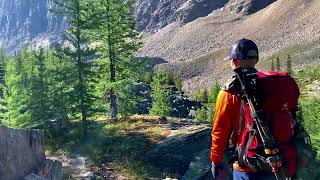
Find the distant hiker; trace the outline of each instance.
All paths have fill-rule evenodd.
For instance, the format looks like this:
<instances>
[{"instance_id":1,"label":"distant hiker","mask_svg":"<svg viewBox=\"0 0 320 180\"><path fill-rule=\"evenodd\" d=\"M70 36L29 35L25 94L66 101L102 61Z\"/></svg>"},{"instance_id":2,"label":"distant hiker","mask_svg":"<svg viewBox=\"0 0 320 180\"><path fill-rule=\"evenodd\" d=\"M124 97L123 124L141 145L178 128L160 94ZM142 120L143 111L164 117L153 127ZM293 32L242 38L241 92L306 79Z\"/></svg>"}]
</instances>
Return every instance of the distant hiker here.
<instances>
[{"instance_id":1,"label":"distant hiker","mask_svg":"<svg viewBox=\"0 0 320 180\"><path fill-rule=\"evenodd\" d=\"M298 150L293 142L297 122L294 119L297 108L299 95L299 89L294 79L284 72L259 72L254 68L259 59L258 49L256 44L252 41L247 39L241 39L232 46L228 60L231 60L231 67L237 74L230 80L228 81L225 86L219 93L216 103L212 134L212 146L211 150L212 172L213 176L217 179L224 179L218 172L220 163L224 152L226 148L230 143L229 138L236 148L237 160L233 164L233 180L268 180L279 179L294 178L299 164Z\"/></svg>"}]
</instances>

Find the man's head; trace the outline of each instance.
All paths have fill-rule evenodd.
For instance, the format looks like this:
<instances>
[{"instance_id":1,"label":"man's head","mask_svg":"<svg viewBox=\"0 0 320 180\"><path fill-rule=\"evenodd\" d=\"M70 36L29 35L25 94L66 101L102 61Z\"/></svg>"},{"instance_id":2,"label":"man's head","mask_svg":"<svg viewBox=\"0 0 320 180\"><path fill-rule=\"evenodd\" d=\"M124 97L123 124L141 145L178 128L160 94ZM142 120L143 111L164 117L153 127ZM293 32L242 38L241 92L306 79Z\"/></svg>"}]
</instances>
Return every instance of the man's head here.
<instances>
[{"instance_id":1,"label":"man's head","mask_svg":"<svg viewBox=\"0 0 320 180\"><path fill-rule=\"evenodd\" d=\"M227 59L230 60L231 60L231 65L233 69L240 66L241 67L246 69L250 68L254 68L259 59L258 48L256 44L251 40L247 39L241 39L231 46L230 53L230 54Z\"/></svg>"}]
</instances>

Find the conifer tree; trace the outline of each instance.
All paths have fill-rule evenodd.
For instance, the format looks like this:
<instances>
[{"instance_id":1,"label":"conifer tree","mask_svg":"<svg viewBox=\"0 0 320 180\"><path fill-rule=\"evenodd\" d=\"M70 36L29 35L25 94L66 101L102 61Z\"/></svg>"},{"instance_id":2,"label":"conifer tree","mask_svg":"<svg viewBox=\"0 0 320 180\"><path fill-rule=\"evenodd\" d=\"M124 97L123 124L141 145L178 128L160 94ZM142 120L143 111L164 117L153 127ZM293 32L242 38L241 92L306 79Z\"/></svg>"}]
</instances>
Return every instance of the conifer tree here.
<instances>
[{"instance_id":1,"label":"conifer tree","mask_svg":"<svg viewBox=\"0 0 320 180\"><path fill-rule=\"evenodd\" d=\"M287 55L286 67L286 71L287 71L289 75L293 75L292 64L291 56L289 55Z\"/></svg>"},{"instance_id":2,"label":"conifer tree","mask_svg":"<svg viewBox=\"0 0 320 180\"><path fill-rule=\"evenodd\" d=\"M206 88L205 89L197 91L196 95L196 99L201 102L204 103L208 103L209 98L208 91Z\"/></svg>"},{"instance_id":3,"label":"conifer tree","mask_svg":"<svg viewBox=\"0 0 320 180\"><path fill-rule=\"evenodd\" d=\"M38 52L34 51L30 53L30 56L32 56L32 61L28 62L28 66L32 66L31 69L29 80L30 84L28 86L28 90L30 94L30 99L28 104L28 108L30 111L32 119L31 121L35 124L41 124L46 125L46 121L51 117L51 115L48 102L49 98L48 93L48 85L47 80L48 78L47 73L46 62L46 57L45 53L43 49L40 49Z\"/></svg>"},{"instance_id":4,"label":"conifer tree","mask_svg":"<svg viewBox=\"0 0 320 180\"><path fill-rule=\"evenodd\" d=\"M100 85L104 95L109 102L111 118L116 120L118 112L119 112L119 107L124 107L118 103L126 104L129 99L133 102L131 98L126 98L122 95L130 94L141 73L139 73L141 69L140 65L133 61L134 53L140 48L141 44L140 36L135 30L135 22L132 8L134 4L134 0L96 0L91 7L91 27L90 32L95 41L95 45L97 46L97 51L100 57L97 63L101 66L100 72L102 76L100 77L105 81Z\"/></svg>"},{"instance_id":5,"label":"conifer tree","mask_svg":"<svg viewBox=\"0 0 320 180\"><path fill-rule=\"evenodd\" d=\"M182 79L180 75L176 75L174 78L175 86L176 87L178 91L182 91L183 83Z\"/></svg>"},{"instance_id":6,"label":"conifer tree","mask_svg":"<svg viewBox=\"0 0 320 180\"><path fill-rule=\"evenodd\" d=\"M202 102L204 103L208 103L209 98L209 94L207 89L206 87L203 91L202 98Z\"/></svg>"},{"instance_id":7,"label":"conifer tree","mask_svg":"<svg viewBox=\"0 0 320 180\"><path fill-rule=\"evenodd\" d=\"M210 91L209 99L209 103L216 103L216 101L218 94L220 90L220 88L217 82L213 85L213 86Z\"/></svg>"},{"instance_id":8,"label":"conifer tree","mask_svg":"<svg viewBox=\"0 0 320 180\"><path fill-rule=\"evenodd\" d=\"M151 84L152 92L152 109L151 107L150 114L152 115L169 116L171 113L171 106L169 98L169 90L168 77L167 73L163 72L159 71L161 72L158 72L154 75L153 80Z\"/></svg>"},{"instance_id":9,"label":"conifer tree","mask_svg":"<svg viewBox=\"0 0 320 180\"><path fill-rule=\"evenodd\" d=\"M8 60L6 64L5 79L5 83L6 85L4 93L4 97L7 104L5 115L5 119L4 124L5 124L11 127L24 127L28 125L32 119L32 115L29 106L30 94L28 90L28 84L29 84L27 71L26 68L26 62L30 62L30 58L29 54L28 49L24 48L21 52L19 52L13 60Z\"/></svg>"},{"instance_id":10,"label":"conifer tree","mask_svg":"<svg viewBox=\"0 0 320 180\"><path fill-rule=\"evenodd\" d=\"M0 48L0 124L2 123L5 117L4 118L4 114L6 111L6 103L4 98L5 84L5 65L9 58L6 55L4 49Z\"/></svg>"},{"instance_id":11,"label":"conifer tree","mask_svg":"<svg viewBox=\"0 0 320 180\"><path fill-rule=\"evenodd\" d=\"M66 117L68 113L69 114L73 115L79 111L73 108L73 104L77 104L79 102L74 101L74 96L75 94L73 89L75 86L75 79L77 79L77 74L76 63L71 60L71 57L67 56L58 45L55 50L47 51L47 69L48 83L49 91L48 89L49 97L50 110L54 118L55 117L62 116Z\"/></svg>"},{"instance_id":12,"label":"conifer tree","mask_svg":"<svg viewBox=\"0 0 320 180\"><path fill-rule=\"evenodd\" d=\"M280 59L281 58L277 57L276 62L276 70L279 71L281 70Z\"/></svg>"},{"instance_id":13,"label":"conifer tree","mask_svg":"<svg viewBox=\"0 0 320 180\"><path fill-rule=\"evenodd\" d=\"M88 0L54 0L54 1L58 8L51 10L57 13L61 13L66 16L68 23L69 27L65 36L65 38L70 44L69 48L64 48L63 51L66 55L72 58L76 65L77 71L77 81L75 89L75 98L77 101L77 106L75 106L79 108L82 118L84 136L86 134L87 124L88 111L91 107L94 99L94 95L89 92L88 84L88 80L91 75L90 68L90 63L86 62L90 56L94 54L94 51L90 47L90 43L88 37L87 31L89 24L88 14L89 8L93 2Z\"/></svg>"},{"instance_id":14,"label":"conifer tree","mask_svg":"<svg viewBox=\"0 0 320 180\"><path fill-rule=\"evenodd\" d=\"M274 60L272 58L271 65L271 71L275 71L275 69Z\"/></svg>"}]
</instances>

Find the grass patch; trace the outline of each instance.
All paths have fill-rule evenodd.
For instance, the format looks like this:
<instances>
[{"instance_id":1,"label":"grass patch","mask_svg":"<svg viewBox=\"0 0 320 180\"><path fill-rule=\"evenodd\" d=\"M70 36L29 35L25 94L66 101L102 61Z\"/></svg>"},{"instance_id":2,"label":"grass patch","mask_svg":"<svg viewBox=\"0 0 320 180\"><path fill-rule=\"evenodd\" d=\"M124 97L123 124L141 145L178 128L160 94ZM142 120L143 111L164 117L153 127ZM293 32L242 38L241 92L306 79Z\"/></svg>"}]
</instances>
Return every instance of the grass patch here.
<instances>
[{"instance_id":1,"label":"grass patch","mask_svg":"<svg viewBox=\"0 0 320 180\"><path fill-rule=\"evenodd\" d=\"M163 173L161 171L144 161L144 154L153 148L155 144L167 137L170 133L170 129L165 127L161 127L151 121L145 121L135 119L137 120L123 120L112 123L96 121L90 121L88 124L88 134L86 138L81 135L81 122L77 121L73 121L68 129L66 129L59 133L52 139L46 139L46 149L47 153L52 153L58 151L68 154L77 153L89 157L92 162L96 167L104 163L109 164L116 168L119 173L131 179L146 179L152 177L162 177Z\"/></svg>"}]
</instances>

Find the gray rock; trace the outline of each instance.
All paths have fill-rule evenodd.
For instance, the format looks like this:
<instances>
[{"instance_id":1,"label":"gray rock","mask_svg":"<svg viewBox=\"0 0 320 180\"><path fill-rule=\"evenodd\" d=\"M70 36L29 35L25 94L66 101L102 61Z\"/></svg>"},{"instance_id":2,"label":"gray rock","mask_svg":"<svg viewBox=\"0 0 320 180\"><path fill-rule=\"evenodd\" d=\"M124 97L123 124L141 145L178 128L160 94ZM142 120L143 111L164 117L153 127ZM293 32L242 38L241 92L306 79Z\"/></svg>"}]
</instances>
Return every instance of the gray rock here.
<instances>
[{"instance_id":1,"label":"gray rock","mask_svg":"<svg viewBox=\"0 0 320 180\"><path fill-rule=\"evenodd\" d=\"M226 6L226 8L234 12L239 13L247 14L251 14L259 10L264 8L272 3L276 1L277 0L262 0L264 1L258 0L230 0Z\"/></svg>"},{"instance_id":2,"label":"gray rock","mask_svg":"<svg viewBox=\"0 0 320 180\"><path fill-rule=\"evenodd\" d=\"M191 162L188 169L184 175L181 179L186 180L209 180L213 179L211 169L210 150L209 148L203 150L196 153L195 154L194 158ZM218 165L222 174L223 180L233 180L232 162L230 162L234 157L234 153L233 149L228 149L230 150L226 150L223 156L222 162Z\"/></svg>"},{"instance_id":3,"label":"gray rock","mask_svg":"<svg viewBox=\"0 0 320 180\"><path fill-rule=\"evenodd\" d=\"M63 175L62 166L61 162L57 161L49 160L45 160L38 170L37 171L36 175L47 180L61 180L63 179Z\"/></svg>"},{"instance_id":4,"label":"gray rock","mask_svg":"<svg viewBox=\"0 0 320 180\"><path fill-rule=\"evenodd\" d=\"M209 126L194 126L189 128L181 129L177 130L177 134L175 134L161 142L156 145L155 148L148 152L145 157L145 160L153 164L162 170L166 172L177 172L182 175L186 172L187 169L195 154L201 150L210 148L211 141L210 134L211 131Z\"/></svg>"},{"instance_id":5,"label":"gray rock","mask_svg":"<svg viewBox=\"0 0 320 180\"><path fill-rule=\"evenodd\" d=\"M47 161L45 156L43 142L43 133L39 130L13 129L0 125L0 171L1 179L8 180L12 180L21 179L30 174L34 173L38 175L39 168L43 167L42 174L46 174L49 176L43 176L51 180L59 180L61 176L62 171L61 167L61 163L57 162L53 162ZM49 163L52 166L48 166ZM58 177L56 178L50 178L52 177Z\"/></svg>"},{"instance_id":6,"label":"gray rock","mask_svg":"<svg viewBox=\"0 0 320 180\"><path fill-rule=\"evenodd\" d=\"M39 176L33 173L29 175L24 178L24 180L48 180L46 178Z\"/></svg>"},{"instance_id":7,"label":"gray rock","mask_svg":"<svg viewBox=\"0 0 320 180\"><path fill-rule=\"evenodd\" d=\"M184 180L199 179L205 175L211 168L210 153L210 149L205 149L197 153L196 154L194 158L191 162L187 171L183 177Z\"/></svg>"},{"instance_id":8,"label":"gray rock","mask_svg":"<svg viewBox=\"0 0 320 180\"><path fill-rule=\"evenodd\" d=\"M166 0L138 0L136 3L135 12L137 19L137 27L136 25L138 31L153 31L163 27L173 22L177 21L183 23L187 23L192 21L200 17L206 16L212 12L212 11L217 9L223 7L227 0L178 0L174 1Z\"/></svg>"}]
</instances>

